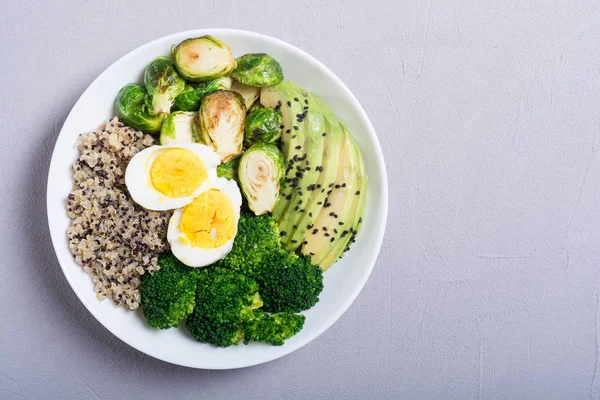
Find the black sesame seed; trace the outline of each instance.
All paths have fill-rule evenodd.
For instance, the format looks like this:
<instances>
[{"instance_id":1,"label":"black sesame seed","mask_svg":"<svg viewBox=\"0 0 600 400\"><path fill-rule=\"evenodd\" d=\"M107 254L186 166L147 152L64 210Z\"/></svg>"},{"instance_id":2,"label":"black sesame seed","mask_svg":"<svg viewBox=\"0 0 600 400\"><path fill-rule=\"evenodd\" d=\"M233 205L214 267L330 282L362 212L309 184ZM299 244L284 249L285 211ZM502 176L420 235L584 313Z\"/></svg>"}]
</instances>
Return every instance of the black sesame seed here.
<instances>
[{"instance_id":1,"label":"black sesame seed","mask_svg":"<svg viewBox=\"0 0 600 400\"><path fill-rule=\"evenodd\" d=\"M286 235L286 231L281 231L280 234L280 236L285 236Z\"/></svg>"},{"instance_id":2,"label":"black sesame seed","mask_svg":"<svg viewBox=\"0 0 600 400\"><path fill-rule=\"evenodd\" d=\"M334 216L335 214L336 213L333 212L329 213L329 216Z\"/></svg>"},{"instance_id":3,"label":"black sesame seed","mask_svg":"<svg viewBox=\"0 0 600 400\"><path fill-rule=\"evenodd\" d=\"M332 183L328 186L331 187L335 186L334 185L334 183Z\"/></svg>"},{"instance_id":4,"label":"black sesame seed","mask_svg":"<svg viewBox=\"0 0 600 400\"><path fill-rule=\"evenodd\" d=\"M291 102L289 101L288 100L287 105L291 107Z\"/></svg>"},{"instance_id":5,"label":"black sesame seed","mask_svg":"<svg viewBox=\"0 0 600 400\"><path fill-rule=\"evenodd\" d=\"M304 100L305 104L308 104L308 100L306 99Z\"/></svg>"},{"instance_id":6,"label":"black sesame seed","mask_svg":"<svg viewBox=\"0 0 600 400\"><path fill-rule=\"evenodd\" d=\"M308 110L309 107L308 106L304 106L303 108L304 110Z\"/></svg>"},{"instance_id":7,"label":"black sesame seed","mask_svg":"<svg viewBox=\"0 0 600 400\"><path fill-rule=\"evenodd\" d=\"M301 149L301 146L299 145L294 148L298 149ZM358 194L358 193L357 192L357 194Z\"/></svg>"},{"instance_id":8,"label":"black sesame seed","mask_svg":"<svg viewBox=\"0 0 600 400\"><path fill-rule=\"evenodd\" d=\"M295 96L294 101L299 102L299 99L296 97Z\"/></svg>"},{"instance_id":9,"label":"black sesame seed","mask_svg":"<svg viewBox=\"0 0 600 400\"><path fill-rule=\"evenodd\" d=\"M359 195L360 193L360 191L356 191L356 195Z\"/></svg>"},{"instance_id":10,"label":"black sesame seed","mask_svg":"<svg viewBox=\"0 0 600 400\"><path fill-rule=\"evenodd\" d=\"M292 228L297 229L297 226L295 225L292 226L294 227Z\"/></svg>"},{"instance_id":11,"label":"black sesame seed","mask_svg":"<svg viewBox=\"0 0 600 400\"><path fill-rule=\"evenodd\" d=\"M297 130L300 128L297 126L293 126L294 129Z\"/></svg>"},{"instance_id":12,"label":"black sesame seed","mask_svg":"<svg viewBox=\"0 0 600 400\"><path fill-rule=\"evenodd\" d=\"M325 202L324 207L328 208L327 207L331 206L331 203L326 203Z\"/></svg>"},{"instance_id":13,"label":"black sesame seed","mask_svg":"<svg viewBox=\"0 0 600 400\"><path fill-rule=\"evenodd\" d=\"M336 233L337 234L338 233L337 229L334 228L333 230L335 234Z\"/></svg>"},{"instance_id":14,"label":"black sesame seed","mask_svg":"<svg viewBox=\"0 0 600 400\"><path fill-rule=\"evenodd\" d=\"M362 223L362 217L360 217L358 222L361 223Z\"/></svg>"},{"instance_id":15,"label":"black sesame seed","mask_svg":"<svg viewBox=\"0 0 600 400\"><path fill-rule=\"evenodd\" d=\"M323 227L323 230L326 231L328 230L327 227Z\"/></svg>"},{"instance_id":16,"label":"black sesame seed","mask_svg":"<svg viewBox=\"0 0 600 400\"><path fill-rule=\"evenodd\" d=\"M323 234L327 237L328 237L331 235L328 233Z\"/></svg>"},{"instance_id":17,"label":"black sesame seed","mask_svg":"<svg viewBox=\"0 0 600 400\"><path fill-rule=\"evenodd\" d=\"M292 131L289 129L287 129L286 132L288 134Z\"/></svg>"},{"instance_id":18,"label":"black sesame seed","mask_svg":"<svg viewBox=\"0 0 600 400\"><path fill-rule=\"evenodd\" d=\"M322 135L324 138L326 136L326 132L325 131Z\"/></svg>"},{"instance_id":19,"label":"black sesame seed","mask_svg":"<svg viewBox=\"0 0 600 400\"><path fill-rule=\"evenodd\" d=\"M324 203L320 201L321 202L317 202L318 205L322 205Z\"/></svg>"},{"instance_id":20,"label":"black sesame seed","mask_svg":"<svg viewBox=\"0 0 600 400\"><path fill-rule=\"evenodd\" d=\"M298 211L299 210L299 206L296 206L295 209L295 211Z\"/></svg>"},{"instance_id":21,"label":"black sesame seed","mask_svg":"<svg viewBox=\"0 0 600 400\"><path fill-rule=\"evenodd\" d=\"M339 224L340 226L344 225L344 222L340 221L339 220Z\"/></svg>"},{"instance_id":22,"label":"black sesame seed","mask_svg":"<svg viewBox=\"0 0 600 400\"><path fill-rule=\"evenodd\" d=\"M341 187L338 183L336 186L335 184L335 188L338 189Z\"/></svg>"},{"instance_id":23,"label":"black sesame seed","mask_svg":"<svg viewBox=\"0 0 600 400\"><path fill-rule=\"evenodd\" d=\"M312 212L309 212L309 217L312 217L313 216Z\"/></svg>"},{"instance_id":24,"label":"black sesame seed","mask_svg":"<svg viewBox=\"0 0 600 400\"><path fill-rule=\"evenodd\" d=\"M335 238L333 236L330 241L333 242L334 242Z\"/></svg>"},{"instance_id":25,"label":"black sesame seed","mask_svg":"<svg viewBox=\"0 0 600 400\"><path fill-rule=\"evenodd\" d=\"M283 129L284 127L284 125L280 125L280 129Z\"/></svg>"},{"instance_id":26,"label":"black sesame seed","mask_svg":"<svg viewBox=\"0 0 600 400\"><path fill-rule=\"evenodd\" d=\"M294 239L290 241L293 243L297 243L297 240Z\"/></svg>"},{"instance_id":27,"label":"black sesame seed","mask_svg":"<svg viewBox=\"0 0 600 400\"><path fill-rule=\"evenodd\" d=\"M292 135L292 139L295 139L297 136L298 135Z\"/></svg>"},{"instance_id":28,"label":"black sesame seed","mask_svg":"<svg viewBox=\"0 0 600 400\"><path fill-rule=\"evenodd\" d=\"M304 241L303 244L306 245L308 244L308 241Z\"/></svg>"}]
</instances>

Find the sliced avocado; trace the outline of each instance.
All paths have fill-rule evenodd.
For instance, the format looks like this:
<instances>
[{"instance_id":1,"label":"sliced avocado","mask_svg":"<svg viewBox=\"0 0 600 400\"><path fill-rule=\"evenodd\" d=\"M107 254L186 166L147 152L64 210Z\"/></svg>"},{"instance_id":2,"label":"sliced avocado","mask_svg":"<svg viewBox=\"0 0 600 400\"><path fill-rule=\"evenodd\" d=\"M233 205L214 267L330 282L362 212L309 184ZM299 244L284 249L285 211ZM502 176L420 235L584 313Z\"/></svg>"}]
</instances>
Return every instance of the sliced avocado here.
<instances>
[{"instance_id":1,"label":"sliced avocado","mask_svg":"<svg viewBox=\"0 0 600 400\"><path fill-rule=\"evenodd\" d=\"M306 208L310 206L310 199L317 186L323 162L324 150L324 140L326 136L326 122L323 114L317 109L312 111L309 107L308 114L301 114L297 119L303 123L300 127L305 138L304 148L299 149L301 153L298 157L291 160L289 165L293 168L289 171L297 179L294 183L291 199L287 211L278 222L280 229L287 232L286 236L282 238L282 245L286 250L293 251L302 245L302 240L294 239L293 236ZM307 96L309 106L311 97Z\"/></svg>"},{"instance_id":2,"label":"sliced avocado","mask_svg":"<svg viewBox=\"0 0 600 400\"><path fill-rule=\"evenodd\" d=\"M315 183L302 186L311 195L305 200L306 206L303 210L297 217L294 223L297 227L293 232L291 240L299 244L303 242L308 232L315 230L314 222L323 207L327 197L327 193L330 189L330 185L335 183L340 157L340 148L342 145L342 127L332 114L325 116L326 125L324 130L325 136L321 134L323 154L321 163L317 164L310 159L310 167L321 171Z\"/></svg>"},{"instance_id":3,"label":"sliced avocado","mask_svg":"<svg viewBox=\"0 0 600 400\"><path fill-rule=\"evenodd\" d=\"M285 176L281 191L281 197L272 213L273 217L278 223L290 209L292 198L295 192L299 177L295 168L296 159L302 158L305 152L306 134L305 126L307 122L303 117L298 116L304 114L305 103L302 99L309 95L299 86L292 82L288 81L275 86L261 89L261 104L266 107L270 107L280 110L282 114L282 151L285 161ZM286 244L290 240L285 233L282 237L282 244ZM285 232L281 227L280 231Z\"/></svg>"},{"instance_id":4,"label":"sliced avocado","mask_svg":"<svg viewBox=\"0 0 600 400\"><path fill-rule=\"evenodd\" d=\"M336 249L338 240L346 241L346 237L351 234L350 228L355 222L357 210L355 199L360 197L354 194L360 190L362 182L360 178L361 164L357 148L351 136L347 130L343 129L342 136L343 136L337 175L335 182L330 188L326 188L328 196L324 205L314 222L314 227L312 231L308 232L305 238L306 243L302 248L302 253L309 255L313 264L323 267L322 263L333 256L331 252ZM345 244L335 257L336 260L345 248Z\"/></svg>"},{"instance_id":5,"label":"sliced avocado","mask_svg":"<svg viewBox=\"0 0 600 400\"><path fill-rule=\"evenodd\" d=\"M335 245L330 251L326 258L320 263L320 267L325 271L334 264L345 251L349 250L349 246L353 243L362 223L362 219L366 203L366 193L367 179L364 162L361 153L353 139L348 135L350 137L354 147L354 153L357 158L357 178L360 183L356 185L360 188L355 192L350 194L353 204L349 214L355 217L349 228L345 228L342 232L347 231L348 233L343 237L339 237L333 242Z\"/></svg>"}]
</instances>

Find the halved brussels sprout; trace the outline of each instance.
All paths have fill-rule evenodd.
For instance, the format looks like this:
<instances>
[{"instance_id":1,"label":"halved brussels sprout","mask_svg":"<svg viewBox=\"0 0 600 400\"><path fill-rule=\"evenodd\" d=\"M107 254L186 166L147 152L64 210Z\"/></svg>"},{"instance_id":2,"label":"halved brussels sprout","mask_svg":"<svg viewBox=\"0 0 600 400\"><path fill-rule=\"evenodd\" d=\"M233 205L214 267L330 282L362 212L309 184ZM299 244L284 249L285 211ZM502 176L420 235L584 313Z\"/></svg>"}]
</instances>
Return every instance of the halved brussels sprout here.
<instances>
[{"instance_id":1,"label":"halved brussels sprout","mask_svg":"<svg viewBox=\"0 0 600 400\"><path fill-rule=\"evenodd\" d=\"M196 129L198 114L198 112L175 111L166 118L161 128L159 141L161 145L164 145L172 143L191 143L199 141L197 135Z\"/></svg>"},{"instance_id":2,"label":"halved brussels sprout","mask_svg":"<svg viewBox=\"0 0 600 400\"><path fill-rule=\"evenodd\" d=\"M166 114L151 115L148 111L150 107L150 98L144 86L139 84L132 83L125 86L120 90L116 97L115 106L116 113L119 119L127 125L134 129L147 132L159 132L166 117Z\"/></svg>"},{"instance_id":3,"label":"halved brussels sprout","mask_svg":"<svg viewBox=\"0 0 600 400\"><path fill-rule=\"evenodd\" d=\"M228 77L222 77L214 80L199 83L192 85L187 85L185 91L178 95L175 100L172 110L194 111L198 111L202 97L209 93L219 90L229 90L232 86L232 78Z\"/></svg>"},{"instance_id":4,"label":"halved brussels sprout","mask_svg":"<svg viewBox=\"0 0 600 400\"><path fill-rule=\"evenodd\" d=\"M244 194L248 202L250 208L256 215L260 215L272 211L280 196L280 182L284 174L284 161L283 156L279 149L273 144L262 143L258 143L246 150L241 157L238 173L238 177Z\"/></svg>"},{"instance_id":5,"label":"halved brussels sprout","mask_svg":"<svg viewBox=\"0 0 600 400\"><path fill-rule=\"evenodd\" d=\"M245 104L247 110L250 110L252 106L253 106L260 95L260 88L251 86L245 85L234 79L232 85L230 89L238 93L243 97Z\"/></svg>"},{"instance_id":6,"label":"halved brussels sprout","mask_svg":"<svg viewBox=\"0 0 600 400\"><path fill-rule=\"evenodd\" d=\"M281 135L281 125L282 121L280 113L273 109L260 107L254 109L247 114L245 125L244 146L249 147L258 142L271 143L277 140Z\"/></svg>"},{"instance_id":7,"label":"halved brussels sprout","mask_svg":"<svg viewBox=\"0 0 600 400\"><path fill-rule=\"evenodd\" d=\"M185 88L186 84L184 79L178 74L174 66L173 61L170 57L162 56L152 61L145 69L144 80L145 87L148 93L151 97L151 106L148 111L154 115L161 113L169 113L175 99Z\"/></svg>"},{"instance_id":8,"label":"halved brussels sprout","mask_svg":"<svg viewBox=\"0 0 600 400\"><path fill-rule=\"evenodd\" d=\"M223 177L230 180L237 180L239 163L240 163L241 156L237 156L233 158L226 162L221 164L217 168L217 177Z\"/></svg>"},{"instance_id":9,"label":"halved brussels sprout","mask_svg":"<svg viewBox=\"0 0 600 400\"><path fill-rule=\"evenodd\" d=\"M231 75L233 78L246 85L263 87L276 85L282 82L284 78L282 69L280 65L274 58L267 54L261 53L252 53L241 56L237 60L237 68Z\"/></svg>"},{"instance_id":10,"label":"halved brussels sprout","mask_svg":"<svg viewBox=\"0 0 600 400\"><path fill-rule=\"evenodd\" d=\"M172 48L172 55L176 68L183 77L188 80L197 82L210 80L227 75L236 68L237 64L232 55L230 48L224 43L210 36L206 35L198 38L192 38L184 40L176 46Z\"/></svg>"},{"instance_id":11,"label":"halved brussels sprout","mask_svg":"<svg viewBox=\"0 0 600 400\"><path fill-rule=\"evenodd\" d=\"M202 142L211 147L221 158L224 163L242 152L243 135L245 119L245 106L241 97L238 93L224 90L220 90L204 96L201 102L198 119L200 136Z\"/></svg>"}]
</instances>

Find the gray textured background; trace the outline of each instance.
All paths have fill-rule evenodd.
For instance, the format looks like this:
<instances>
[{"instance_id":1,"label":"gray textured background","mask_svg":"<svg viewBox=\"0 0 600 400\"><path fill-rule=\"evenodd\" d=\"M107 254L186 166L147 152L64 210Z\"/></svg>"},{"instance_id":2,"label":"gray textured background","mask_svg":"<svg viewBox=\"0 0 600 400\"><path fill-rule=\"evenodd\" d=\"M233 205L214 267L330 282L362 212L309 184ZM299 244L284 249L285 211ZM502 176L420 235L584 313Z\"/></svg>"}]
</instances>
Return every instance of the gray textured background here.
<instances>
[{"instance_id":1,"label":"gray textured background","mask_svg":"<svg viewBox=\"0 0 600 400\"><path fill-rule=\"evenodd\" d=\"M0 232L0 399L222 398L391 399L583 399L600 397L598 345L600 263L600 160L598 155L600 120L600 6L597 0L545 1L439 0L326 1L157 1L41 1L18 5L4 0L0 6L0 113ZM97 75L120 56L146 42L169 33L201 27L227 27L253 30L281 38L311 53L337 73L362 102L379 135L390 177L390 211L387 235L379 261L363 292L339 322L311 344L280 360L248 369L216 372L187 369L160 362L135 351L108 333L81 305L64 278L52 250L47 229L45 205L46 175L53 143L72 104Z\"/></svg>"}]
</instances>

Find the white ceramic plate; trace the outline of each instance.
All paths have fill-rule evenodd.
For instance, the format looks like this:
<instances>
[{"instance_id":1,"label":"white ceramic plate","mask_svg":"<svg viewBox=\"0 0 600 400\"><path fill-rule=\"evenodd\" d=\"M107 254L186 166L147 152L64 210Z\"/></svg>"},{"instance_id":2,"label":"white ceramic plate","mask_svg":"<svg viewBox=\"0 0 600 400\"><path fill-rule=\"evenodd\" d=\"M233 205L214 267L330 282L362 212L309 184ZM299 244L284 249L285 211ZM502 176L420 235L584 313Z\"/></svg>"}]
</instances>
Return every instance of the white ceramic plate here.
<instances>
[{"instance_id":1,"label":"white ceramic plate","mask_svg":"<svg viewBox=\"0 0 600 400\"><path fill-rule=\"evenodd\" d=\"M62 269L71 286L88 310L113 334L136 349L161 360L185 366L209 369L229 369L259 364L284 356L310 342L331 326L347 309L363 287L373 267L380 249L386 224L388 196L386 173L381 149L371 123L357 100L337 76L310 55L287 43L264 35L245 31L224 29L207 29L183 32L164 37L144 45L126 55L105 70L88 88L76 103L65 122L55 145L49 172L47 195L48 220L53 244ZM157 330L147 327L140 313L114 307L110 300L98 301L90 278L74 260L69 251L66 233L70 221L65 212L66 199L72 187L71 163L77 158L75 143L80 133L96 130L102 123L114 116L113 106L115 97L120 88L128 83L140 81L145 67L156 56L169 54L170 46L190 37L198 37L207 34L212 35L228 44L236 57L250 52L267 52L281 63L286 78L321 96L353 134L364 156L368 176L367 205L362 228L350 252L325 273L324 288L317 305L305 313L306 317L305 329L279 347L254 343L229 347L224 349L198 343L186 334L184 329Z\"/></svg>"}]
</instances>

